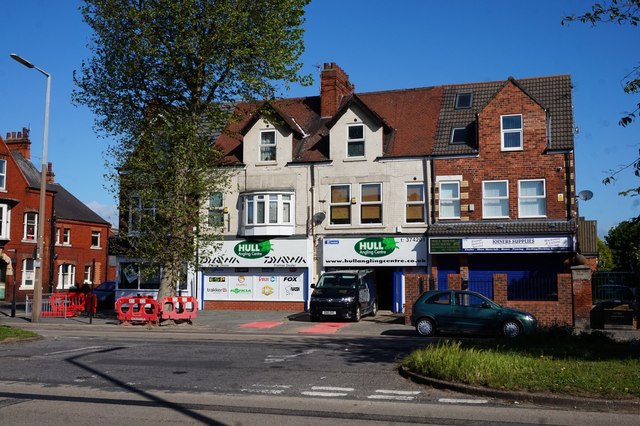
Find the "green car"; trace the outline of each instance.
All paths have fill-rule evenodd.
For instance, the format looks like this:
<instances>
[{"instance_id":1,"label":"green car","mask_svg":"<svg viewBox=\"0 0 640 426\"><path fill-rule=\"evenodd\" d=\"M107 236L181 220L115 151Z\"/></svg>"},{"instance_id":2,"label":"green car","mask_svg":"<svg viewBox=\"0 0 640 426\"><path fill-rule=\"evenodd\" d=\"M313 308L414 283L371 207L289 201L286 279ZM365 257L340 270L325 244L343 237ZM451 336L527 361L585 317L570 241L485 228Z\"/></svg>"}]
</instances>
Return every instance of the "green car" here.
<instances>
[{"instance_id":1,"label":"green car","mask_svg":"<svg viewBox=\"0 0 640 426\"><path fill-rule=\"evenodd\" d=\"M537 320L532 314L522 311L501 306L480 294L471 291L449 290L435 290L423 293L414 304L411 319L412 324L420 335L429 336L439 332L486 334L499 334L512 338L531 333L537 328Z\"/></svg>"}]
</instances>

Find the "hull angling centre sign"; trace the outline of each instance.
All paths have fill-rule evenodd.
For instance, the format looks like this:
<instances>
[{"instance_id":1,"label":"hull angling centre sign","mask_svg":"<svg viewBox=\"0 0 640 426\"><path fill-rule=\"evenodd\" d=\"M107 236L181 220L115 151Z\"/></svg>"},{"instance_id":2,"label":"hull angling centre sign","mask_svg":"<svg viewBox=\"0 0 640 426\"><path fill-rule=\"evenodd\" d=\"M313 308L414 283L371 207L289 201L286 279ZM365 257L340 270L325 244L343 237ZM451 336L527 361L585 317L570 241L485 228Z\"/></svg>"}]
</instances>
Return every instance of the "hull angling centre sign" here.
<instances>
[{"instance_id":1,"label":"hull angling centre sign","mask_svg":"<svg viewBox=\"0 0 640 426\"><path fill-rule=\"evenodd\" d=\"M219 247L205 250L206 254L199 257L199 267L300 267L309 267L307 262L311 253L311 240L303 239L294 240L274 239L272 240L224 240Z\"/></svg>"},{"instance_id":2,"label":"hull angling centre sign","mask_svg":"<svg viewBox=\"0 0 640 426\"><path fill-rule=\"evenodd\" d=\"M433 238L429 239L429 252L433 254L458 253L493 253L516 252L535 252L539 253L550 252L571 252L573 249L573 237L567 236L537 237L526 236L522 237L495 237L473 238Z\"/></svg>"},{"instance_id":3,"label":"hull angling centre sign","mask_svg":"<svg viewBox=\"0 0 640 426\"><path fill-rule=\"evenodd\" d=\"M322 246L323 265L333 267L370 266L427 266L426 237L391 237L347 238L324 238Z\"/></svg>"}]
</instances>

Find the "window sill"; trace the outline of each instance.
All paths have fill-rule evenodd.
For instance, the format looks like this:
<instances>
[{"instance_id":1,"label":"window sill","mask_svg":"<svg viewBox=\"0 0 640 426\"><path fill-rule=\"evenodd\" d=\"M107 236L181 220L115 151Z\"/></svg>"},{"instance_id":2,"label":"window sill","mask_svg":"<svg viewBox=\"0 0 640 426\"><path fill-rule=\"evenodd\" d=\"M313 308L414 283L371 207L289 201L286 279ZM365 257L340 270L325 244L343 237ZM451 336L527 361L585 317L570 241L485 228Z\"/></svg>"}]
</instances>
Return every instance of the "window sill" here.
<instances>
[{"instance_id":1,"label":"window sill","mask_svg":"<svg viewBox=\"0 0 640 426\"><path fill-rule=\"evenodd\" d=\"M276 161L260 161L255 164L256 167L263 166L273 166L278 164L278 162Z\"/></svg>"},{"instance_id":2,"label":"window sill","mask_svg":"<svg viewBox=\"0 0 640 426\"><path fill-rule=\"evenodd\" d=\"M348 157L343 160L345 162L360 162L367 161L367 158L365 157L354 157L352 158Z\"/></svg>"},{"instance_id":3,"label":"window sill","mask_svg":"<svg viewBox=\"0 0 640 426\"><path fill-rule=\"evenodd\" d=\"M91 246L90 249L95 250L100 250L103 248L99 246Z\"/></svg>"},{"instance_id":4,"label":"window sill","mask_svg":"<svg viewBox=\"0 0 640 426\"><path fill-rule=\"evenodd\" d=\"M24 243L31 243L36 244L37 242L37 240L33 239L22 239L21 242Z\"/></svg>"}]
</instances>

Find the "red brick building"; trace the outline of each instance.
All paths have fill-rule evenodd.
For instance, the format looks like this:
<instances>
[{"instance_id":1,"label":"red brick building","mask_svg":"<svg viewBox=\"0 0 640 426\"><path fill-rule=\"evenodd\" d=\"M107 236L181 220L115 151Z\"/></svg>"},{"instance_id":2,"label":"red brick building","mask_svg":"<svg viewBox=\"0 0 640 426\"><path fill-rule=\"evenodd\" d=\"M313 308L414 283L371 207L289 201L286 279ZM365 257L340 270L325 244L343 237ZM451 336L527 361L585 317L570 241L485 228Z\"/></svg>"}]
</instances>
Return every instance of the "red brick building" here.
<instances>
[{"instance_id":1,"label":"red brick building","mask_svg":"<svg viewBox=\"0 0 640 426\"><path fill-rule=\"evenodd\" d=\"M17 300L23 300L34 292L35 271L34 260L37 245L39 204L40 172L30 160L30 144L28 130L24 128L22 132L7 133L5 140L0 137L0 245L2 252L0 259L0 300L13 300L14 294ZM50 162L47 177L44 238L45 246L43 261L43 294L67 290L72 286L80 286L86 282L100 283L115 278L115 267L109 268L107 244L111 228L110 224L77 199L55 180Z\"/></svg>"}]
</instances>

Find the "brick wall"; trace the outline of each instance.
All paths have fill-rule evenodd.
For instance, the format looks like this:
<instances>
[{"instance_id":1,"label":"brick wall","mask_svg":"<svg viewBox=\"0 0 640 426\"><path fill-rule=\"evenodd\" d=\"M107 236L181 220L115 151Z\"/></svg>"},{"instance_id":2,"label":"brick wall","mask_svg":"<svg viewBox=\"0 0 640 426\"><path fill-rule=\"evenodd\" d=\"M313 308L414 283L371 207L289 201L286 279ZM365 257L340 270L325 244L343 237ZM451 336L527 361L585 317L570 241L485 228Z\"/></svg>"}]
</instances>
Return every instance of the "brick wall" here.
<instances>
[{"instance_id":1,"label":"brick wall","mask_svg":"<svg viewBox=\"0 0 640 426\"><path fill-rule=\"evenodd\" d=\"M501 305L525 311L534 315L538 320L540 325L546 326L559 325L567 325L571 326L574 324L573 315L573 299L572 280L570 274L558 274L558 301L509 301L507 298L507 274L494 274L493 282L494 294L494 301Z\"/></svg>"},{"instance_id":2,"label":"brick wall","mask_svg":"<svg viewBox=\"0 0 640 426\"><path fill-rule=\"evenodd\" d=\"M572 153L546 153L547 144L546 129L546 111L512 83L508 83L480 113L478 118L479 156L475 158L458 158L436 159L434 166L437 176L462 176L461 189L461 220L482 220L482 182L486 180L508 180L509 200L509 218L518 218L518 180L527 179L545 179L547 199L547 219L567 219L575 208L573 193L574 166ZM523 151L501 151L501 115L523 114ZM474 211L469 211L469 204L475 205ZM437 186L435 197L439 197Z\"/></svg>"},{"instance_id":3,"label":"brick wall","mask_svg":"<svg viewBox=\"0 0 640 426\"><path fill-rule=\"evenodd\" d=\"M433 282L429 279L429 275L425 274L405 274L405 296L404 319L406 326L411 324L410 318L411 318L413 304L424 291L432 290Z\"/></svg>"}]
</instances>

